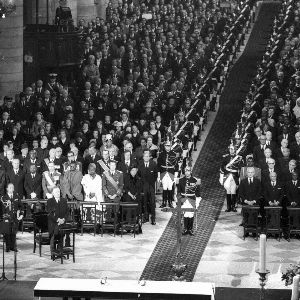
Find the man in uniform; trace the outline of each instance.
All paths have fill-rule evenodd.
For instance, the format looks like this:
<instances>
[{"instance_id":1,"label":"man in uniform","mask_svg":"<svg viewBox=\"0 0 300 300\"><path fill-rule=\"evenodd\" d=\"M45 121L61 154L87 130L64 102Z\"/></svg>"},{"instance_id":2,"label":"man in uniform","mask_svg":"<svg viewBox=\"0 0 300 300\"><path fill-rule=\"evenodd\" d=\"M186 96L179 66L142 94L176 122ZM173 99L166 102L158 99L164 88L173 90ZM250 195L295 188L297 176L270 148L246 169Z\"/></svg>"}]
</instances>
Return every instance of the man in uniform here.
<instances>
[{"instance_id":1,"label":"man in uniform","mask_svg":"<svg viewBox=\"0 0 300 300\"><path fill-rule=\"evenodd\" d=\"M50 162L49 161L48 166L49 171L45 171L43 172L42 185L43 190L44 198L51 196L53 189L60 186L60 181L61 173L58 172L55 168L54 162Z\"/></svg>"},{"instance_id":2,"label":"man in uniform","mask_svg":"<svg viewBox=\"0 0 300 300\"><path fill-rule=\"evenodd\" d=\"M109 156L109 151L107 150L103 150L102 154L102 158L97 161L97 162L100 166L100 175L103 175L103 173L109 171L109 165L110 161Z\"/></svg>"},{"instance_id":3,"label":"man in uniform","mask_svg":"<svg viewBox=\"0 0 300 300\"><path fill-rule=\"evenodd\" d=\"M158 162L158 181L162 183L163 189L163 193L162 204L160 208L166 207L166 203L168 202L169 207L173 207L172 203L173 201L173 189L175 180L178 176L178 160L177 155L175 151L171 150L171 143L168 139L164 144L165 148L164 151L159 155Z\"/></svg>"},{"instance_id":4,"label":"man in uniform","mask_svg":"<svg viewBox=\"0 0 300 300\"><path fill-rule=\"evenodd\" d=\"M177 190L178 193L177 196L178 201L181 201L183 209L188 208L197 210L201 200L200 191L200 180L192 176L191 168L190 164L185 167L185 176L179 179ZM194 212L184 212L184 228L183 235L189 234L190 235L194 235L193 230Z\"/></svg>"},{"instance_id":5,"label":"man in uniform","mask_svg":"<svg viewBox=\"0 0 300 300\"><path fill-rule=\"evenodd\" d=\"M223 185L226 191L227 202L227 206L226 213L231 211L236 212L235 203L236 205L236 195L238 184L239 173L243 160L241 156L236 153L235 147L232 143L229 147L229 154L223 155L223 161L220 170L220 184Z\"/></svg>"},{"instance_id":6,"label":"man in uniform","mask_svg":"<svg viewBox=\"0 0 300 300\"><path fill-rule=\"evenodd\" d=\"M104 172L103 174L102 181L102 188L104 195L104 202L109 202L120 203L121 198L123 191L123 173L119 171L116 169L117 163L117 161L113 160L111 160L109 164L109 171ZM106 218L111 220L112 216L112 212L111 209L107 207L106 210L107 214Z\"/></svg>"},{"instance_id":7,"label":"man in uniform","mask_svg":"<svg viewBox=\"0 0 300 300\"><path fill-rule=\"evenodd\" d=\"M3 235L6 243L6 252L13 251L17 251L15 241L16 243L16 234L18 227L18 223L23 217L21 214L21 201L19 196L14 190L14 185L10 182L7 187L7 193L1 197L0 206L0 220L10 223L10 233Z\"/></svg>"}]
</instances>

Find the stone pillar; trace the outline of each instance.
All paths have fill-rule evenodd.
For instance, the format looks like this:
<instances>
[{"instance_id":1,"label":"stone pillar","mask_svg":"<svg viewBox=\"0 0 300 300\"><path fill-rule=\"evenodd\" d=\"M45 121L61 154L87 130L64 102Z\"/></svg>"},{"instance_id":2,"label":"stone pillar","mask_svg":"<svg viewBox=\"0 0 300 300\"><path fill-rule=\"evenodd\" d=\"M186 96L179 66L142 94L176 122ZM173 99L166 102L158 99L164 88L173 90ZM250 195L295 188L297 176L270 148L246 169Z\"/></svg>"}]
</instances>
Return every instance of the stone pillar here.
<instances>
[{"instance_id":1,"label":"stone pillar","mask_svg":"<svg viewBox=\"0 0 300 300\"><path fill-rule=\"evenodd\" d=\"M96 8L95 0L78 0L77 3L77 16L78 20L83 19L87 22L91 21L91 20L96 18L97 15ZM99 1L101 0L96 0Z\"/></svg>"},{"instance_id":2,"label":"stone pillar","mask_svg":"<svg viewBox=\"0 0 300 300\"><path fill-rule=\"evenodd\" d=\"M108 4L109 0L97 0L97 7L96 5L97 16L105 20L106 18L106 8Z\"/></svg>"},{"instance_id":3,"label":"stone pillar","mask_svg":"<svg viewBox=\"0 0 300 300\"><path fill-rule=\"evenodd\" d=\"M13 96L23 90L23 0L16 0L17 9L14 13L10 15L3 19L0 19L0 97L2 98L6 95Z\"/></svg>"}]
</instances>

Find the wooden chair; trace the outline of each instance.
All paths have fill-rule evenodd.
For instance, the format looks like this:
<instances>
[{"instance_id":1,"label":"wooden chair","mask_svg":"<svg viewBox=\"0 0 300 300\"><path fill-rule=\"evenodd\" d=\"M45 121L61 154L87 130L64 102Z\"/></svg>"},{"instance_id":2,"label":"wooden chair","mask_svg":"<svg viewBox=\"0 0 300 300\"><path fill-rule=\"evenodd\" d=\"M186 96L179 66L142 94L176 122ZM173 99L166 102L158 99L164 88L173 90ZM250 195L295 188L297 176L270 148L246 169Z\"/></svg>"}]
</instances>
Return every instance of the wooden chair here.
<instances>
[{"instance_id":1,"label":"wooden chair","mask_svg":"<svg viewBox=\"0 0 300 300\"><path fill-rule=\"evenodd\" d=\"M22 234L26 228L30 230L31 232L31 229L34 229L34 225L33 212L31 208L31 204L29 203L25 203L23 204L24 212L24 216L22 220L21 228Z\"/></svg>"},{"instance_id":2,"label":"wooden chair","mask_svg":"<svg viewBox=\"0 0 300 300\"><path fill-rule=\"evenodd\" d=\"M101 223L101 236L103 236L103 234L104 230L108 229L109 230L113 230L114 234L115 237L118 225L118 215L120 203L112 202L101 202L100 205L102 206ZM107 215L108 212L113 212L113 217Z\"/></svg>"},{"instance_id":3,"label":"wooden chair","mask_svg":"<svg viewBox=\"0 0 300 300\"><path fill-rule=\"evenodd\" d=\"M58 235L59 237L57 245L57 248L53 251L54 259L59 258L61 259L61 264L63 264L63 259L65 258L69 259L70 254L73 258L73 263L75 263L75 233L77 229L77 227L75 223L68 223L61 225L59 228L59 233ZM68 235L72 235L72 242L70 246L64 246L64 242L65 238Z\"/></svg>"},{"instance_id":4,"label":"wooden chair","mask_svg":"<svg viewBox=\"0 0 300 300\"><path fill-rule=\"evenodd\" d=\"M121 228L121 238L123 235L123 231L129 230L131 231L132 230L134 234L134 239L137 232L138 234L139 230L139 226L141 226L139 211L139 207L138 203L130 202L122 202L120 203L121 211L121 220L120 224Z\"/></svg>"},{"instance_id":5,"label":"wooden chair","mask_svg":"<svg viewBox=\"0 0 300 300\"><path fill-rule=\"evenodd\" d=\"M259 210L260 208L256 206L248 206L244 205L246 206L242 206L242 210L243 222L242 221L244 231L243 236L244 241L247 233L255 233L256 235L255 240L259 239L258 238L258 234L260 230L259 221Z\"/></svg>"},{"instance_id":6,"label":"wooden chair","mask_svg":"<svg viewBox=\"0 0 300 300\"><path fill-rule=\"evenodd\" d=\"M288 214L288 233L287 231L288 236L288 240L290 243L290 238L291 234L300 234L300 208L289 207L287 208Z\"/></svg>"},{"instance_id":7,"label":"wooden chair","mask_svg":"<svg viewBox=\"0 0 300 300\"><path fill-rule=\"evenodd\" d=\"M282 207L276 206L278 207L265 207L265 213L266 227L265 232L266 230L266 235L271 234L278 234L279 236L279 242L282 236L281 219L281 215Z\"/></svg>"},{"instance_id":8,"label":"wooden chair","mask_svg":"<svg viewBox=\"0 0 300 300\"><path fill-rule=\"evenodd\" d=\"M81 235L83 235L83 230L93 228L94 232L94 236L96 235L97 223L97 202L89 201L84 201L86 202L81 202Z\"/></svg>"},{"instance_id":9,"label":"wooden chair","mask_svg":"<svg viewBox=\"0 0 300 300\"><path fill-rule=\"evenodd\" d=\"M34 242L33 253L35 253L37 243L39 246L39 256L41 257L42 244L43 245L50 245L50 239L48 229L48 213L46 212L38 212L33 215L34 229Z\"/></svg>"}]
</instances>

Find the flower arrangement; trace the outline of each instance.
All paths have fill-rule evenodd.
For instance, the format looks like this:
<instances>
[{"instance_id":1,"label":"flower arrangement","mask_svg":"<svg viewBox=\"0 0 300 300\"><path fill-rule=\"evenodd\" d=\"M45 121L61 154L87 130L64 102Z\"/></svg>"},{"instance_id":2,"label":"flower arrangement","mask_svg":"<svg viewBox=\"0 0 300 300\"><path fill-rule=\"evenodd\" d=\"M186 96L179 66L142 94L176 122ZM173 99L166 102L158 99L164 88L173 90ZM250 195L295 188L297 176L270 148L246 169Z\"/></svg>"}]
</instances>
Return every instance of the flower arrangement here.
<instances>
[{"instance_id":1,"label":"flower arrangement","mask_svg":"<svg viewBox=\"0 0 300 300\"><path fill-rule=\"evenodd\" d=\"M14 0L0 0L0 18L4 18L8 15L16 11L16 5Z\"/></svg>"},{"instance_id":2,"label":"flower arrangement","mask_svg":"<svg viewBox=\"0 0 300 300\"><path fill-rule=\"evenodd\" d=\"M287 286L292 284L293 282L293 277L297 275L300 275L300 262L296 263L298 264L290 264L288 268L287 268L285 273L282 273L282 278L281 276L282 281L285 281L285 285Z\"/></svg>"}]
</instances>

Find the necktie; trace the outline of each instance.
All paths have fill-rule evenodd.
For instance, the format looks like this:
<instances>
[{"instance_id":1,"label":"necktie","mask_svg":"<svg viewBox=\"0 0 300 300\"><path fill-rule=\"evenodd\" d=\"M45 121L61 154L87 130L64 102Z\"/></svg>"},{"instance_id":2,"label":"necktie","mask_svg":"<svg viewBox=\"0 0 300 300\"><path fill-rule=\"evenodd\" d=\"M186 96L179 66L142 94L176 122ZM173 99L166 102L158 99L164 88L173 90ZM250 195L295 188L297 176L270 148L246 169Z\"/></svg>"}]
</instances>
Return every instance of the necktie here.
<instances>
[{"instance_id":1,"label":"necktie","mask_svg":"<svg viewBox=\"0 0 300 300\"><path fill-rule=\"evenodd\" d=\"M34 173L33 175L32 173L32 179L36 178L35 177Z\"/></svg>"},{"instance_id":2,"label":"necktie","mask_svg":"<svg viewBox=\"0 0 300 300\"><path fill-rule=\"evenodd\" d=\"M295 187L297 183L296 181L293 181L294 185Z\"/></svg>"},{"instance_id":3,"label":"necktie","mask_svg":"<svg viewBox=\"0 0 300 300\"><path fill-rule=\"evenodd\" d=\"M275 185L275 183L273 181L272 184L273 188Z\"/></svg>"}]
</instances>

